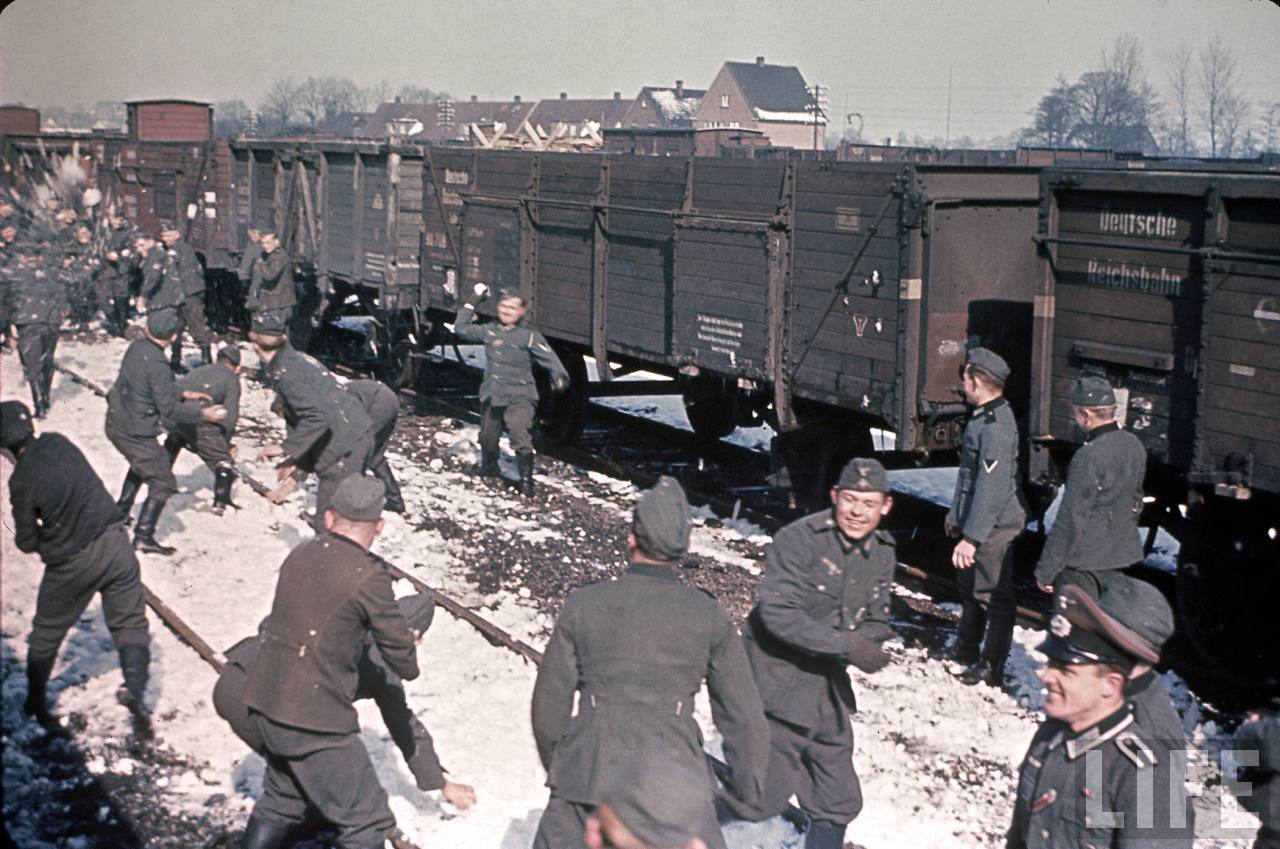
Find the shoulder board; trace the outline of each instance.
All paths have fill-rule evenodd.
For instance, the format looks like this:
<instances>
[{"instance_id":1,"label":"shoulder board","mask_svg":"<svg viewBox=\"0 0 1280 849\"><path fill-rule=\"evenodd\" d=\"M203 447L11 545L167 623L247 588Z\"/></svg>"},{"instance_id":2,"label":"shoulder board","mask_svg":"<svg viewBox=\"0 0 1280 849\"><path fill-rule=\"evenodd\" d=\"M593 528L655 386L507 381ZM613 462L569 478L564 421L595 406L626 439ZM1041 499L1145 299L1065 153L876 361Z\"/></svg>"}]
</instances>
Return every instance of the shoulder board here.
<instances>
[{"instance_id":1,"label":"shoulder board","mask_svg":"<svg viewBox=\"0 0 1280 849\"><path fill-rule=\"evenodd\" d=\"M1137 735L1128 730L1114 737L1114 742L1121 753L1134 764L1136 768L1140 770L1152 767L1158 762L1152 749Z\"/></svg>"},{"instance_id":2,"label":"shoulder board","mask_svg":"<svg viewBox=\"0 0 1280 849\"><path fill-rule=\"evenodd\" d=\"M892 547L896 547L896 540L892 533L887 530L882 529L878 529L875 534L880 543Z\"/></svg>"}]
</instances>

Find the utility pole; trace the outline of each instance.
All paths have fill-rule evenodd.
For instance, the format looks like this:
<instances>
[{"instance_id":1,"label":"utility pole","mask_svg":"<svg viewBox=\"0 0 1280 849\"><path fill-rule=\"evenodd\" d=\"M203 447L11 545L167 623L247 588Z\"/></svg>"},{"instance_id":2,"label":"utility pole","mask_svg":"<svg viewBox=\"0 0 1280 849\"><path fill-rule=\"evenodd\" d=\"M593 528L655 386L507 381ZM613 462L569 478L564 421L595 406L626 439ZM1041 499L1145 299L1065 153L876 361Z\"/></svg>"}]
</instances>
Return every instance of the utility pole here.
<instances>
[{"instance_id":1,"label":"utility pole","mask_svg":"<svg viewBox=\"0 0 1280 849\"><path fill-rule=\"evenodd\" d=\"M828 103L829 86L819 84L814 84L811 94L813 98L812 108L814 115L813 140L813 151L819 150L819 130L821 119L825 119Z\"/></svg>"},{"instance_id":2,"label":"utility pole","mask_svg":"<svg viewBox=\"0 0 1280 849\"><path fill-rule=\"evenodd\" d=\"M948 88L945 137L944 144L944 149L949 149L949 138L951 117L952 99L952 67L949 65L948 74Z\"/></svg>"}]
</instances>

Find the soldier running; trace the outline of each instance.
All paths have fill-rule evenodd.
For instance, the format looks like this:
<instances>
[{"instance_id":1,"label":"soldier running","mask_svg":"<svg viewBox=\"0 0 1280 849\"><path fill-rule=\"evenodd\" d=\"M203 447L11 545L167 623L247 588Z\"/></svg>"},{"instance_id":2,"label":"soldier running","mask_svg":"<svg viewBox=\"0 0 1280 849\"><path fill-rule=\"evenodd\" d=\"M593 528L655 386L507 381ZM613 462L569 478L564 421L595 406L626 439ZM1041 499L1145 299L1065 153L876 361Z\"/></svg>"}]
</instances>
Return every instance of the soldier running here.
<instances>
[{"instance_id":1,"label":"soldier running","mask_svg":"<svg viewBox=\"0 0 1280 849\"><path fill-rule=\"evenodd\" d=\"M496 308L498 323L476 323L475 303L464 302L456 315L454 333L463 341L486 345L486 365L480 392L482 411L480 434L481 459L471 472L483 477L499 477L499 442L504 425L517 461L520 493L527 497L533 495L533 465L534 451L531 432L538 395L532 367L535 362L550 375L552 391L563 391L568 385L568 374L559 359L540 332L525 321L526 304L521 293L503 290L498 295ZM479 283L476 288L477 299L482 300L488 295L488 287Z\"/></svg>"},{"instance_id":2,"label":"soldier running","mask_svg":"<svg viewBox=\"0 0 1280 849\"><path fill-rule=\"evenodd\" d=\"M675 770L690 771L701 779L689 792L697 812L696 835L711 848L725 846L713 807L713 782L693 713L694 700L705 679L710 693L713 718L724 739L727 788L746 805L759 804L768 756L768 728L738 633L731 618L711 596L681 583L676 569L689 541L689 507L679 483L664 475L636 506L628 547L632 565L616 580L606 580L575 590L566 600L538 670L532 701L532 723L540 757L552 792L534 840L535 849L568 849L582 846L587 819L602 792L639 752L652 752Z\"/></svg>"},{"instance_id":3,"label":"soldier running","mask_svg":"<svg viewBox=\"0 0 1280 849\"><path fill-rule=\"evenodd\" d=\"M337 844L342 849L380 848L395 831L395 820L360 734L357 714L352 704L359 680L357 664L367 635L371 637L387 669L408 681L419 676L415 638L394 598L391 577L380 560L367 552L382 529L383 484L357 473L342 480L323 515L323 532L295 549L281 566L271 612L260 628L258 655L247 674L242 700L249 710L248 725L268 755L262 796L253 809L242 845L248 849L275 849L312 808L340 828Z\"/></svg>"},{"instance_id":4,"label":"soldier running","mask_svg":"<svg viewBox=\"0 0 1280 849\"><path fill-rule=\"evenodd\" d=\"M45 691L62 641L96 594L101 594L104 619L119 656L124 682L116 698L129 709L135 721L135 729L142 737L150 734L149 714L143 700L149 676L150 640L138 562L113 500L81 451L63 435L50 432L35 438L28 409L18 401L0 403L0 447L17 458L9 483L16 545L23 552L38 551L46 567L38 592L27 657L28 690L24 710L43 723L50 722Z\"/></svg>"},{"instance_id":5,"label":"soldier running","mask_svg":"<svg viewBox=\"0 0 1280 849\"><path fill-rule=\"evenodd\" d=\"M213 513L221 516L228 506L238 509L231 499L232 486L236 478L232 441L235 435L239 412L241 359L239 346L229 345L219 349L215 362L198 367L176 382L184 400L191 400L222 406L226 411L226 417L218 423L203 421L177 425L170 433L164 446L172 465L183 448L196 453L215 476L214 484Z\"/></svg>"},{"instance_id":6,"label":"soldier running","mask_svg":"<svg viewBox=\"0 0 1280 849\"><path fill-rule=\"evenodd\" d=\"M986 348L971 349L963 375L963 392L973 409L964 430L958 473L951 507L945 521L948 536L961 538L954 548L952 558L962 595L962 611L954 657L966 667L960 679L969 686L981 682L997 687L1003 684L1003 671L1012 642L1015 614L1013 543L1022 530L1026 517L1017 480L1018 432L1013 413L1003 393L1010 370L1005 360ZM985 631L986 638L981 657L978 652Z\"/></svg>"},{"instance_id":7,"label":"soldier running","mask_svg":"<svg viewBox=\"0 0 1280 849\"><path fill-rule=\"evenodd\" d=\"M60 326L67 309L65 294L55 277L46 271L39 245L19 243L15 249L17 264L10 272L6 312L11 325L9 336L10 345L17 347L26 379L31 389L34 415L38 419L44 418L50 407L55 354Z\"/></svg>"},{"instance_id":8,"label":"soldier running","mask_svg":"<svg viewBox=\"0 0 1280 849\"><path fill-rule=\"evenodd\" d=\"M1072 390L1073 417L1086 438L1069 463L1066 481L1055 523L1048 535L1034 576L1042 591L1053 592L1071 583L1080 586L1096 599L1109 575L1143 560L1138 523L1143 504L1146 452L1139 438L1116 423L1116 397L1112 387L1103 377L1078 378Z\"/></svg>"},{"instance_id":9,"label":"soldier running","mask_svg":"<svg viewBox=\"0 0 1280 849\"><path fill-rule=\"evenodd\" d=\"M1191 849L1194 832L1193 812L1181 778L1173 772L1179 762L1169 744L1137 719L1125 699L1126 683L1135 661L1158 654L1160 649L1124 623L1124 617L1145 612L1114 608L1114 598L1099 603L1080 586L1068 585L1058 595L1048 637L1039 648L1049 659L1040 676L1046 687L1045 722L1037 729L1021 767L1013 817L1006 844L1009 849L1067 849L1086 845Z\"/></svg>"},{"instance_id":10,"label":"soldier running","mask_svg":"<svg viewBox=\"0 0 1280 849\"><path fill-rule=\"evenodd\" d=\"M736 815L755 821L782 813L793 793L808 821L804 849L842 849L847 825L859 815L863 802L859 780L853 765L853 733L850 716L857 706L845 664L873 674L890 661L880 644L895 635L889 624L889 607L896 561L893 538L877 527L892 508L887 472L875 459L856 458L847 463L831 491L832 508L795 521L778 531L768 552L758 600L744 631L746 647L769 721L771 754L763 801L751 807L726 798L727 805Z\"/></svg>"},{"instance_id":11,"label":"soldier running","mask_svg":"<svg viewBox=\"0 0 1280 849\"><path fill-rule=\"evenodd\" d=\"M176 550L155 540L156 527L167 500L178 491L169 456L155 437L178 426L203 422L218 423L226 418L226 408L216 405L201 408L196 401L182 400L170 368L165 362L164 349L174 341L179 331L179 317L173 309L149 313L144 336L133 341L126 350L118 376L109 393L105 432L111 442L129 462L129 468L118 502L119 511L127 517L140 487L144 482L148 487L147 497L139 513L134 536L135 550L171 556Z\"/></svg>"}]
</instances>

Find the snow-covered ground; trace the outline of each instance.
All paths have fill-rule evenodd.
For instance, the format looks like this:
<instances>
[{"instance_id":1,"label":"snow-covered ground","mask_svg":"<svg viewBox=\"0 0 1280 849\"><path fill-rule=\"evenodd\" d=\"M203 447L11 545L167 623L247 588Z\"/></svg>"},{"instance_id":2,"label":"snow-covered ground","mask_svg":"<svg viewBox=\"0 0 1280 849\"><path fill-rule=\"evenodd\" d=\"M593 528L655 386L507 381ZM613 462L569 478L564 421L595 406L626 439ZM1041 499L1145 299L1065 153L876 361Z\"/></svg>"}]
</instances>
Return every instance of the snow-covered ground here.
<instances>
[{"instance_id":1,"label":"snow-covered ground","mask_svg":"<svg viewBox=\"0 0 1280 849\"><path fill-rule=\"evenodd\" d=\"M1041 697L1034 647L1044 634L1019 628L1011 662L1012 692L959 686L949 665L917 647L894 646L895 663L871 677L854 672L860 710L855 718L856 760L867 804L848 838L871 849L999 846L1009 819L1016 770L1038 720ZM360 703L365 738L402 829L421 846L529 847L547 793L529 725L528 710L535 669L512 653L489 645L473 628L440 611L421 649L423 675L406 688L454 780L476 786L477 807L459 816L433 794L419 793L372 705ZM430 461L411 465L403 453L390 455L411 508L408 520L392 514L373 550L540 648L552 624L516 580L497 593L482 593L468 578L469 530L500 522L522 553L587 535L617 535L637 494L631 484L573 472L548 461L538 479L550 506L532 516L512 494L478 485L460 471L474 457L475 428L463 426L434 433ZM277 508L238 484L239 510L218 518L210 511L212 476L193 455L183 454L176 467L180 489L163 516L157 536L180 550L176 557L142 556L143 580L217 650L251 634L270 606L279 565L291 548L311 534L297 515L313 503L310 486ZM216 717L209 702L215 673L152 616L153 678L150 693L159 741L200 767L167 781L158 803L175 814L213 811L243 823L259 791L263 766ZM68 637L54 674L55 714L82 714L87 724L75 736L99 773L127 772L134 765L106 752L129 732L125 711L113 700L120 673L96 600ZM125 463L102 434L105 401L61 375L55 377L52 414L38 428L65 433L83 449L113 493L125 474ZM23 658L41 567L37 558L18 552L7 529L3 535L3 639L5 654ZM700 555L755 574L754 552L768 541L763 531L744 522L716 522L695 528L694 549ZM58 361L106 387L114 379L124 342L62 343ZM1242 831L1240 840L1201 839L1198 846L1246 846L1252 819L1224 798L1216 770L1208 765L1193 783L1204 810L1226 810ZM778 819L763 824L730 826L726 831L732 849L798 846L795 829ZM1175 675L1168 676L1188 728L1208 761L1217 754L1216 728ZM17 717L26 682L13 673L3 683L5 734L28 739L39 729ZM246 380L242 407L246 428L276 431L266 390ZM16 356L0 358L0 397L27 399ZM32 773L6 746L4 773L6 795ZM249 473L269 482L272 469L253 460L258 445L241 437L240 460ZM618 527L573 527L574 512L602 509ZM37 846L22 820L6 806L6 823L18 845ZM945 473L921 473L920 487L950 496ZM511 575L538 570L537 557L512 554ZM698 713L711 748L719 747L703 697ZM7 478L12 466L2 462L3 518L9 520ZM457 533L431 530L433 519Z\"/></svg>"}]
</instances>

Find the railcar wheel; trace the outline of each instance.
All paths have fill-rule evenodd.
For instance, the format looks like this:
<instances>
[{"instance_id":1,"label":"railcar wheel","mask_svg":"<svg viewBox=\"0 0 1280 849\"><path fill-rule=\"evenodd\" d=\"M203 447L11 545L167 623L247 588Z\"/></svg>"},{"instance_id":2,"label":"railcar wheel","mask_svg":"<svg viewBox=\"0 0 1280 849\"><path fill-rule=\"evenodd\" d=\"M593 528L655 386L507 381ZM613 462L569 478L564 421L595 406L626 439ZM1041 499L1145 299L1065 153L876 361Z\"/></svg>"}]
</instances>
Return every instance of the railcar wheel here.
<instances>
[{"instance_id":1,"label":"railcar wheel","mask_svg":"<svg viewBox=\"0 0 1280 849\"><path fill-rule=\"evenodd\" d=\"M708 439L718 439L728 436L736 429L739 419L739 396L735 390L727 390L721 382L699 378L685 381L682 394L687 421L698 436Z\"/></svg>"},{"instance_id":2,"label":"railcar wheel","mask_svg":"<svg viewBox=\"0 0 1280 849\"><path fill-rule=\"evenodd\" d=\"M559 394L551 391L550 382L542 371L537 371L536 378L540 398L537 413L543 439L549 444L564 445L573 443L580 434L584 423L588 391L588 377L585 361L581 352L569 349L557 348L557 354L569 375L569 387Z\"/></svg>"}]
</instances>

